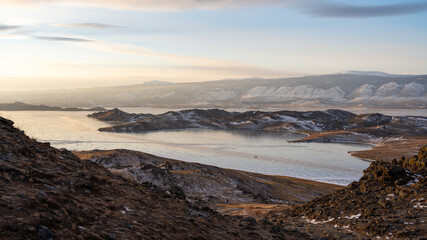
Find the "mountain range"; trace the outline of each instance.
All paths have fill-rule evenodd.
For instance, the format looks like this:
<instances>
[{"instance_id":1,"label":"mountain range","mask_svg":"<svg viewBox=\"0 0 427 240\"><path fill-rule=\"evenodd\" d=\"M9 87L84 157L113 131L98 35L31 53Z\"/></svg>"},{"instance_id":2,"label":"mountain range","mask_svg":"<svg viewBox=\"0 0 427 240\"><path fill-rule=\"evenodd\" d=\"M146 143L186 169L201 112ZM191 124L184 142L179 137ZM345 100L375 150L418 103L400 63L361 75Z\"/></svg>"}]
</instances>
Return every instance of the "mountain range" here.
<instances>
[{"instance_id":1,"label":"mountain range","mask_svg":"<svg viewBox=\"0 0 427 240\"><path fill-rule=\"evenodd\" d=\"M427 101L427 75L394 75L378 72L368 72L353 71L349 72L325 75L275 79L264 79L256 78L236 80L226 80L190 83L152 84L143 84L127 86L76 89L22 92L1 92L0 97L0 102L18 101L67 107L83 106L88 107L98 106L131 107L176 107L180 108L195 107L252 107L256 108L296 106L301 107L343 107L360 106L376 108L425 108Z\"/></svg>"}]
</instances>

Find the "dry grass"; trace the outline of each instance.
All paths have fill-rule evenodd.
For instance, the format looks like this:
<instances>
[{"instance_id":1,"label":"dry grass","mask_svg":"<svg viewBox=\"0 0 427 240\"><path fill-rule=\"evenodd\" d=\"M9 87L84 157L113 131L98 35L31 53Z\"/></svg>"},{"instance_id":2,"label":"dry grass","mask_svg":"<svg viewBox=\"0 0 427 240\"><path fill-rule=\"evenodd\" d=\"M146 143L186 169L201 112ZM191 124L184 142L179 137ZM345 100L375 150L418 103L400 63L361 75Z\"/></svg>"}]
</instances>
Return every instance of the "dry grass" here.
<instances>
[{"instance_id":1,"label":"dry grass","mask_svg":"<svg viewBox=\"0 0 427 240\"><path fill-rule=\"evenodd\" d=\"M378 160L391 161L399 156L404 156L405 158L409 158L417 154L419 150L422 146L427 145L427 136L414 136L412 137L406 137L401 139L397 139L384 142L380 145L372 148L368 150L360 151L356 151L350 152L351 155L362 159L369 160Z\"/></svg>"}]
</instances>

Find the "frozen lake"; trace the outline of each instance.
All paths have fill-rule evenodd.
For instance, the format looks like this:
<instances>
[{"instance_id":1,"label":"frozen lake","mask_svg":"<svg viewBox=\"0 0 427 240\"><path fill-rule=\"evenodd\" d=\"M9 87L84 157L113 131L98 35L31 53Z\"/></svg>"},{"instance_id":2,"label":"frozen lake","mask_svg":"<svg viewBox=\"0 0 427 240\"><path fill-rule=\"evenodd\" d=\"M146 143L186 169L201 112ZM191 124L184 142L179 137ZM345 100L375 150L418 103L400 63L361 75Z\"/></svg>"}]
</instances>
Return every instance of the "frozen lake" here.
<instances>
[{"instance_id":1,"label":"frozen lake","mask_svg":"<svg viewBox=\"0 0 427 240\"><path fill-rule=\"evenodd\" d=\"M27 135L40 141L49 142L55 147L74 150L111 149L128 149L141 151L156 155L185 161L202 163L227 168L256 172L264 174L289 176L345 185L360 178L363 171L370 163L351 156L346 152L351 151L368 149L370 146L353 144L311 143L290 143L286 141L302 138L304 135L292 133L275 133L247 131L193 130L147 132L135 134L99 132L97 128L109 126L109 124L85 117L89 112L40 112L36 111L6 112L2 111L0 115L14 121L16 126L25 131Z\"/></svg>"}]
</instances>

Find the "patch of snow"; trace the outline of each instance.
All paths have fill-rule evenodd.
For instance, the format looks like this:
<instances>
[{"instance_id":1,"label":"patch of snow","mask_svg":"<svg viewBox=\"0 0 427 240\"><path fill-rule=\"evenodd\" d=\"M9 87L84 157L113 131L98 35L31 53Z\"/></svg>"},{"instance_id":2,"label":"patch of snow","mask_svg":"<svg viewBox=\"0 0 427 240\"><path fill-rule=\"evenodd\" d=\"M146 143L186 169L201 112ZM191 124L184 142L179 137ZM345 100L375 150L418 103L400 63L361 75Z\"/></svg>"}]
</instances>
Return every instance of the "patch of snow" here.
<instances>
[{"instance_id":1,"label":"patch of snow","mask_svg":"<svg viewBox=\"0 0 427 240\"><path fill-rule=\"evenodd\" d=\"M404 85L403 89L398 93L398 96L401 97L421 97L423 94L425 90L425 86L421 84L419 84L415 82L411 82L411 83Z\"/></svg>"},{"instance_id":2,"label":"patch of snow","mask_svg":"<svg viewBox=\"0 0 427 240\"><path fill-rule=\"evenodd\" d=\"M397 95L397 93L401 90L402 86L394 82L390 82L388 83L383 85L379 87L375 94L376 97L388 97Z\"/></svg>"},{"instance_id":3,"label":"patch of snow","mask_svg":"<svg viewBox=\"0 0 427 240\"><path fill-rule=\"evenodd\" d=\"M314 219L308 220L310 219L306 219L307 222L313 224L322 224L333 221L335 219L333 218L329 218L328 220L322 221L317 221Z\"/></svg>"},{"instance_id":4,"label":"patch of snow","mask_svg":"<svg viewBox=\"0 0 427 240\"><path fill-rule=\"evenodd\" d=\"M413 179L406 184L406 186L410 186L419 182L420 181L416 178Z\"/></svg>"},{"instance_id":5,"label":"patch of snow","mask_svg":"<svg viewBox=\"0 0 427 240\"><path fill-rule=\"evenodd\" d=\"M343 218L350 219L358 219L361 215L361 213L358 214L350 216L346 216Z\"/></svg>"}]
</instances>

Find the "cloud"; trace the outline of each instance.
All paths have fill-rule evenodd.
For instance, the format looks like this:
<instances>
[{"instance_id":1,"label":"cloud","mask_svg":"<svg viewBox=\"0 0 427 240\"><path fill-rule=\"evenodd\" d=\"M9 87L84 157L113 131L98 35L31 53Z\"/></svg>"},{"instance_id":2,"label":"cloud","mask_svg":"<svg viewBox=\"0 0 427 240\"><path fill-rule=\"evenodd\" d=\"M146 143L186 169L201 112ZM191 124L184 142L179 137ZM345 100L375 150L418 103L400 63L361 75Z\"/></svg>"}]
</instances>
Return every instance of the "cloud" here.
<instances>
[{"instance_id":1,"label":"cloud","mask_svg":"<svg viewBox=\"0 0 427 240\"><path fill-rule=\"evenodd\" d=\"M392 4L381 5L371 6L359 6L350 4L323 2L324 3L307 4L301 5L302 11L313 16L320 17L350 18L360 18L377 17L390 16L410 14L420 12L427 11L427 2L408 2Z\"/></svg>"},{"instance_id":2,"label":"cloud","mask_svg":"<svg viewBox=\"0 0 427 240\"><path fill-rule=\"evenodd\" d=\"M49 41L55 41L72 42L91 42L91 40L80 38L63 37L53 36L36 36L33 38L37 39Z\"/></svg>"},{"instance_id":3,"label":"cloud","mask_svg":"<svg viewBox=\"0 0 427 240\"><path fill-rule=\"evenodd\" d=\"M283 6L300 1L296 0L178 0L180 1L172 0L94 0L75 0L71 1L67 0L0 0L0 5L26 6L30 5L47 4L56 4L89 7L100 7L117 9L136 10L174 11L178 11L196 9L214 9L240 7L250 7L262 5L266 6L273 5L279 5Z\"/></svg>"},{"instance_id":4,"label":"cloud","mask_svg":"<svg viewBox=\"0 0 427 240\"><path fill-rule=\"evenodd\" d=\"M66 27L81 28L94 28L98 29L115 28L119 28L120 26L106 24L100 23L63 23L59 24L55 24L54 26Z\"/></svg>"},{"instance_id":5,"label":"cloud","mask_svg":"<svg viewBox=\"0 0 427 240\"><path fill-rule=\"evenodd\" d=\"M425 11L427 10L427 1L402 1L394 4L372 5L364 6L360 5L348 4L335 0L178 0L89 0L72 0L0 0L0 6L13 6L46 5L60 5L84 7L97 7L126 10L163 11L181 11L199 9L213 9L238 8L262 6L275 7L290 7L315 17L357 18L375 17L399 15L410 14ZM81 27L103 28L109 25L87 24L80 24ZM75 27L80 27L76 24Z\"/></svg>"},{"instance_id":6,"label":"cloud","mask_svg":"<svg viewBox=\"0 0 427 240\"><path fill-rule=\"evenodd\" d=\"M15 30L21 27L19 26L4 25L0 25L0 31Z\"/></svg>"},{"instance_id":7,"label":"cloud","mask_svg":"<svg viewBox=\"0 0 427 240\"><path fill-rule=\"evenodd\" d=\"M128 55L133 55L162 59L166 61L163 66L167 66L167 69L182 69L180 70L191 69L201 71L214 71L218 72L225 71L229 73L254 73L251 75L276 76L286 76L290 75L294 76L296 74L293 73L266 68L240 62L221 59L216 59L204 57L190 56L173 54L155 51L140 46L99 40L88 40L86 41L68 41L68 43L79 47L102 52L107 52Z\"/></svg>"}]
</instances>

